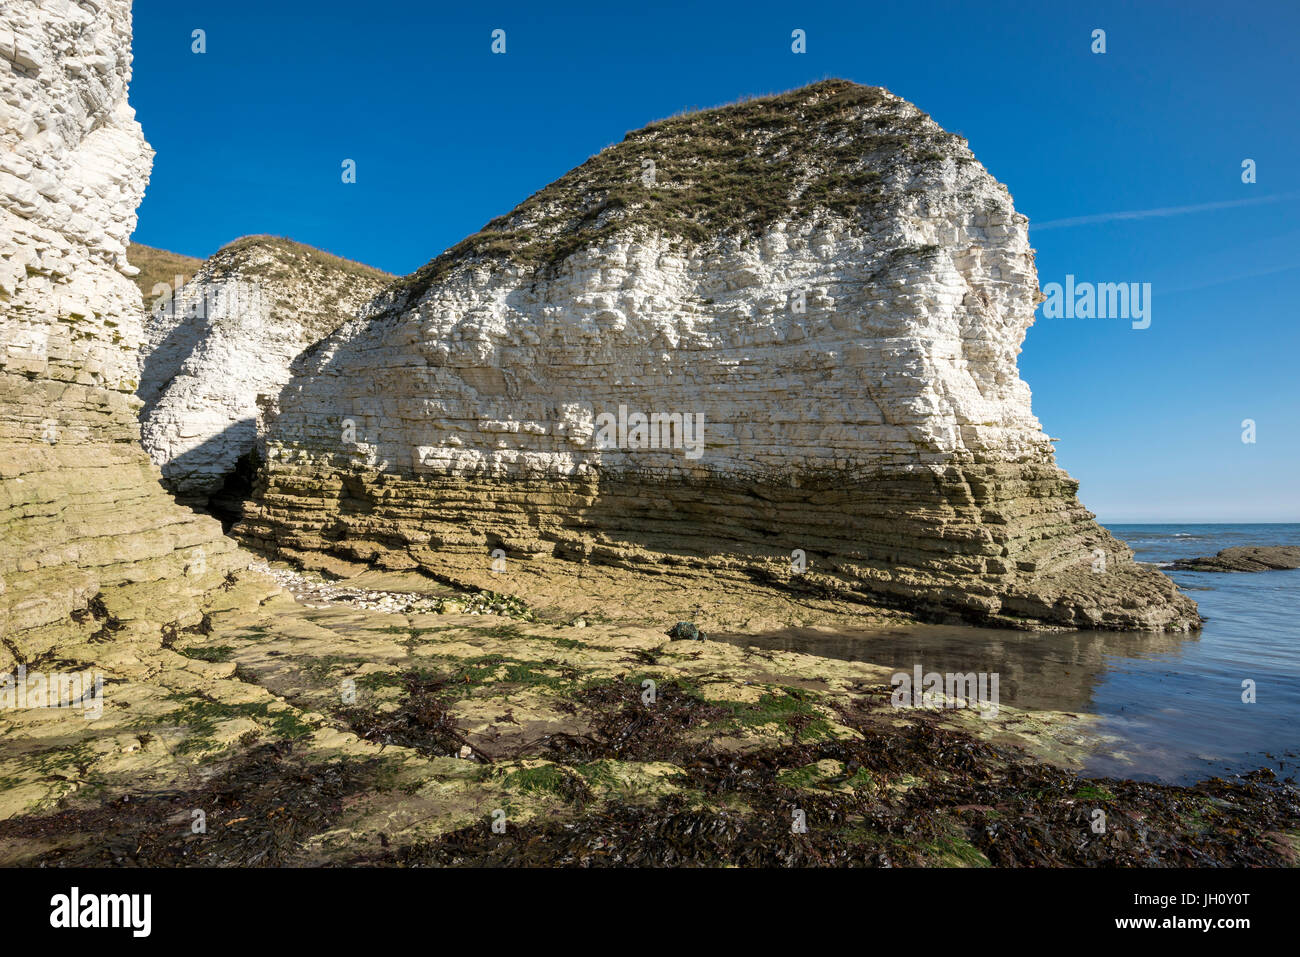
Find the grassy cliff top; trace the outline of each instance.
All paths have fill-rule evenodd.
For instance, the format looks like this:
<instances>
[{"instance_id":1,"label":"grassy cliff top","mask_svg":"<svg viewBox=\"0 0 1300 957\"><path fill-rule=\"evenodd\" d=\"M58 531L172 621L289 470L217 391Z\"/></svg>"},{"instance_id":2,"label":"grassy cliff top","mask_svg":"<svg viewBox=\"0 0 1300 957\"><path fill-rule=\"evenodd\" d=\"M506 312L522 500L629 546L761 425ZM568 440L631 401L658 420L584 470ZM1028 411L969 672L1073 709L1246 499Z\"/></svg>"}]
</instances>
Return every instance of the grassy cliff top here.
<instances>
[{"instance_id":1,"label":"grassy cliff top","mask_svg":"<svg viewBox=\"0 0 1300 957\"><path fill-rule=\"evenodd\" d=\"M296 321L309 342L326 335L353 317L358 308L390 285L394 275L281 236L249 235L231 241L206 260L196 260L154 250L162 256L188 260L186 284L195 287L192 296L207 295L198 287L235 280L259 286L265 298L260 301L280 319ZM229 320L234 328L243 330L243 323L250 315L247 309L237 309L228 316L220 312L213 328ZM145 299L151 311L162 321L177 321L177 312L166 310L156 297ZM174 274L167 272L168 283Z\"/></svg>"},{"instance_id":2,"label":"grassy cliff top","mask_svg":"<svg viewBox=\"0 0 1300 957\"><path fill-rule=\"evenodd\" d=\"M140 289L147 305L157 298L153 291L156 284L163 284L173 288L177 276L181 276L181 284L187 281L203 264L203 260L136 243L130 243L127 254L128 262L140 270L134 281Z\"/></svg>"},{"instance_id":3,"label":"grassy cliff top","mask_svg":"<svg viewBox=\"0 0 1300 957\"><path fill-rule=\"evenodd\" d=\"M159 298L153 291L156 284L165 284L170 289L188 282L209 263L218 274L234 269L249 277L276 281L307 277L307 273L324 271L349 280L363 282L377 290L395 278L392 274L287 238L268 235L251 235L236 239L222 247L208 261L134 243L128 249L128 262L141 270L134 280L142 292L147 308Z\"/></svg>"},{"instance_id":4,"label":"grassy cliff top","mask_svg":"<svg viewBox=\"0 0 1300 957\"><path fill-rule=\"evenodd\" d=\"M363 279L388 280L393 278L392 274L358 262L350 260L288 238L262 234L257 234L238 238L222 247L212 258L216 260L239 261L241 271L261 272L268 278L284 278L297 269L317 267Z\"/></svg>"},{"instance_id":5,"label":"grassy cliff top","mask_svg":"<svg viewBox=\"0 0 1300 957\"><path fill-rule=\"evenodd\" d=\"M890 189L889 173L900 168L915 170L951 157L962 162L973 161L961 137L945 132L912 105L882 89L833 78L786 93L670 117L630 133L473 234L394 286L410 302L466 260L510 261L536 267L554 266L575 252L632 226L643 225L694 243L729 234L752 234L780 219L824 213L852 216L881 201ZM645 181L652 162L653 181Z\"/></svg>"}]
</instances>

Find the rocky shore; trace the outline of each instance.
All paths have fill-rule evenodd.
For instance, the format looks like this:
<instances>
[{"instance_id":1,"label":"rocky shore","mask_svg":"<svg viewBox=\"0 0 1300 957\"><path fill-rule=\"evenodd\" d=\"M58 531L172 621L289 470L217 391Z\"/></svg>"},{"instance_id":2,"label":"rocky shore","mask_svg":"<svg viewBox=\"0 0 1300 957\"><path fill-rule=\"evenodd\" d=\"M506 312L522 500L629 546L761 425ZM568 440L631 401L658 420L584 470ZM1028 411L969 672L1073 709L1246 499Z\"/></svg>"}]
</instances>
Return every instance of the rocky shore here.
<instances>
[{"instance_id":1,"label":"rocky shore","mask_svg":"<svg viewBox=\"0 0 1300 957\"><path fill-rule=\"evenodd\" d=\"M949 694L924 707L897 706L889 667L700 638L794 626L867 628L945 618L1013 627L1187 630L1200 622L1194 604L1092 520L1033 414L1015 363L1039 293L1025 219L959 138L889 92L839 81L650 124L360 307L387 279L297 245L255 236L224 249L148 319L126 250L152 157L127 99L131 41L129 0L0 7L0 455L0 864L29 866L532 865L1295 865L1300 841L1296 787L1259 773L1182 788L1078 776L1099 731L1089 715L1047 708L977 712ZM242 459L256 481L233 537L163 489L202 500ZM273 291L270 311L222 311L210 288L232 277ZM656 447L627 413L669 416ZM188 324L190 302L215 298L219 322Z\"/></svg>"},{"instance_id":2,"label":"rocky shore","mask_svg":"<svg viewBox=\"0 0 1300 957\"><path fill-rule=\"evenodd\" d=\"M96 668L105 676L102 715L88 722L80 709L0 710L0 864L33 866L533 865L950 866L1294 866L1300 846L1300 801L1294 787L1261 774L1179 787L1079 777L1072 769L1097 735L1087 715L1001 707L992 719L967 708L893 708L888 668L701 640L673 641L659 628L585 620L564 622L434 611L412 601L403 613L374 609L375 595L423 595L430 604L452 596L412 574L378 573L328 585L277 566L270 571L298 590L328 588L327 597L265 596L265 570L245 569L208 599L199 625L170 631L161 642L81 643L31 665L34 670Z\"/></svg>"}]
</instances>

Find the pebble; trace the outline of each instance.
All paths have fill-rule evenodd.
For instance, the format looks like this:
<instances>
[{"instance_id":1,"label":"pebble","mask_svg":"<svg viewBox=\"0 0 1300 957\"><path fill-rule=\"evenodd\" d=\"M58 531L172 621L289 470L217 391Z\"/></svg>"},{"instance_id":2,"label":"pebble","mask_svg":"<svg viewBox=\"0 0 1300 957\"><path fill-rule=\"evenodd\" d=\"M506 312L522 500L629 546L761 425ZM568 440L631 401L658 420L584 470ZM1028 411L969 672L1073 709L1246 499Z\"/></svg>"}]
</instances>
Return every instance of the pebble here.
<instances>
[{"instance_id":1,"label":"pebble","mask_svg":"<svg viewBox=\"0 0 1300 957\"><path fill-rule=\"evenodd\" d=\"M345 606L396 614L446 613L495 614L519 617L527 610L518 600L481 592L459 596L430 596L414 593L373 590L332 583L290 569L274 567L261 559L249 564L249 569L269 576L288 591L305 608L316 609Z\"/></svg>"}]
</instances>

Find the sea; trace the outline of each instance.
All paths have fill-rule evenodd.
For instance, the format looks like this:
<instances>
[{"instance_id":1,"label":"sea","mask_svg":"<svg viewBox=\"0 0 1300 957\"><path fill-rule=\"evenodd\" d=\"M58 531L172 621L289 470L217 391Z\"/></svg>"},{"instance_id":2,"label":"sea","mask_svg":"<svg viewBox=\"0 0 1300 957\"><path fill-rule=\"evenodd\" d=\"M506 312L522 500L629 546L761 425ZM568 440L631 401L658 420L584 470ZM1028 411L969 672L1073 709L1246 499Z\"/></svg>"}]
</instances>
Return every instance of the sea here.
<instances>
[{"instance_id":1,"label":"sea","mask_svg":"<svg viewBox=\"0 0 1300 957\"><path fill-rule=\"evenodd\" d=\"M910 673L918 662L926 672L997 671L1003 705L1094 715L1096 735L1082 773L1185 784L1215 776L1228 777L1268 767L1283 779L1300 773L1300 570L1241 573L1186 572L1166 568L1175 559L1212 555L1224 548L1246 545L1300 545L1300 524L1113 524L1107 528L1134 550L1136 560L1163 569L1198 605L1205 622L1199 633L1173 634L1082 631L1043 634L960 626L923 626L834 635L804 631L733 639L749 644L882 664Z\"/></svg>"}]
</instances>

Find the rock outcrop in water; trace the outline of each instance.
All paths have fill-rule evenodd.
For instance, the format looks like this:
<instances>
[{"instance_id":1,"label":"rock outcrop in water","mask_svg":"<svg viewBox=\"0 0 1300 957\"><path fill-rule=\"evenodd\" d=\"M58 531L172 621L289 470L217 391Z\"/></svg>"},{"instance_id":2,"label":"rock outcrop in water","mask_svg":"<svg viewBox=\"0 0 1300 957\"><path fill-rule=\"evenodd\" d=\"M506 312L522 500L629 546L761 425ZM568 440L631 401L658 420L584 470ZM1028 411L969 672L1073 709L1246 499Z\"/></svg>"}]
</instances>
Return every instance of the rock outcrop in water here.
<instances>
[{"instance_id":1,"label":"rock outcrop in water","mask_svg":"<svg viewBox=\"0 0 1300 957\"><path fill-rule=\"evenodd\" d=\"M146 317L138 394L144 402L141 417L143 446L162 470L165 484L185 499L206 500L221 488L255 444L258 394L276 394L289 379L291 362L307 347L355 316L357 309L391 281L392 276L283 238L253 235L229 244L208 260L174 295L159 299Z\"/></svg>"},{"instance_id":2,"label":"rock outcrop in water","mask_svg":"<svg viewBox=\"0 0 1300 957\"><path fill-rule=\"evenodd\" d=\"M197 618L193 597L222 580L233 547L216 522L175 505L140 445L135 393L142 304L124 254L153 157L126 98L130 69L130 2L101 0L93 5L9 3L0 12L0 180L0 642L0 667L44 653L56 645L142 626L155 632L159 623Z\"/></svg>"},{"instance_id":3,"label":"rock outcrop in water","mask_svg":"<svg viewBox=\"0 0 1300 957\"><path fill-rule=\"evenodd\" d=\"M614 571L681 591L684 603L758 581L804 595L819 595L992 624L1182 629L1198 622L1194 606L1164 575L1138 565L1075 498L1076 483L1058 468L1015 365L1038 295L1025 218L959 138L887 91L829 80L788 94L664 120L629 135L390 289L370 316L349 323L305 354L270 423L258 493L239 534L299 560L323 553L529 595Z\"/></svg>"},{"instance_id":4,"label":"rock outcrop in water","mask_svg":"<svg viewBox=\"0 0 1300 957\"><path fill-rule=\"evenodd\" d=\"M1216 555L1177 560L1168 567L1179 570L1210 572L1252 572L1282 570L1292 570L1300 568L1300 546L1238 546L1220 550Z\"/></svg>"}]
</instances>

